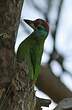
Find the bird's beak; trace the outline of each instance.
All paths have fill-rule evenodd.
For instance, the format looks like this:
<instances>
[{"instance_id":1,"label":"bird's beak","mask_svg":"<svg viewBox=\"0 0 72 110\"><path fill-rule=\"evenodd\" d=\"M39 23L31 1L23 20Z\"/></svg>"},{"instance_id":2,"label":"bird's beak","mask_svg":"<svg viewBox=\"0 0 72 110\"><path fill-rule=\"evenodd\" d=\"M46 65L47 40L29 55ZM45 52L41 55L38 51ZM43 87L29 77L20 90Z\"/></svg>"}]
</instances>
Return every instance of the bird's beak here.
<instances>
[{"instance_id":1,"label":"bird's beak","mask_svg":"<svg viewBox=\"0 0 72 110\"><path fill-rule=\"evenodd\" d=\"M35 29L34 22L34 21L24 19L25 22L34 29Z\"/></svg>"}]
</instances>

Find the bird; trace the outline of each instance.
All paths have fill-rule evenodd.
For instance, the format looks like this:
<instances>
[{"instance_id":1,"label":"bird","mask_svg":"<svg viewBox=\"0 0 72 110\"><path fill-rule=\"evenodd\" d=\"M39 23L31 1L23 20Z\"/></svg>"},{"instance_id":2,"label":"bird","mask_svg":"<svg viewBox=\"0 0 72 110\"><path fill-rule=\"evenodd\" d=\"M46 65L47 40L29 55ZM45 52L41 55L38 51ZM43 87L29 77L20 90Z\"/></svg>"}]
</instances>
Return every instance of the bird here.
<instances>
[{"instance_id":1,"label":"bird","mask_svg":"<svg viewBox=\"0 0 72 110\"><path fill-rule=\"evenodd\" d=\"M23 61L27 64L29 71L29 73L28 73L31 80L32 80L36 81L40 72L41 60L42 54L43 52L44 42L48 35L49 31L49 26L48 21L42 20L43 19L38 19L32 20L24 19L22 20L30 26L30 27L34 29L34 33L33 31L26 39L22 41L18 48L17 53L17 59L19 62Z\"/></svg>"}]
</instances>

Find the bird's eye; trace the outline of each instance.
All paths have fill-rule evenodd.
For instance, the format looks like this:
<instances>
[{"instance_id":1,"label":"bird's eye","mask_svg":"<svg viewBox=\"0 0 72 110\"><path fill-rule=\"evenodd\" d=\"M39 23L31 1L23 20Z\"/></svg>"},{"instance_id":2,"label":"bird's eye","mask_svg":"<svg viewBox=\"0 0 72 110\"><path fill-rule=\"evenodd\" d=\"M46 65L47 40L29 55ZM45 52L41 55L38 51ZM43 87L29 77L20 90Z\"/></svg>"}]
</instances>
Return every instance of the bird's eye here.
<instances>
[{"instance_id":1,"label":"bird's eye","mask_svg":"<svg viewBox=\"0 0 72 110\"><path fill-rule=\"evenodd\" d=\"M40 23L40 19L36 19L36 22L39 23Z\"/></svg>"}]
</instances>

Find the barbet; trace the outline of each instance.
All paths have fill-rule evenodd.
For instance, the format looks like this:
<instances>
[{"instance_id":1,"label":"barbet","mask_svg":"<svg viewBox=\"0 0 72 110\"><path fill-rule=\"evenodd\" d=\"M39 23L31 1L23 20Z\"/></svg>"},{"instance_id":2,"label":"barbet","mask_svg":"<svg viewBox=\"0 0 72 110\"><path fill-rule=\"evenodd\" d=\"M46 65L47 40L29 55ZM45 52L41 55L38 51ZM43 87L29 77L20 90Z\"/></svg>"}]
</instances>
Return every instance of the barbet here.
<instances>
[{"instance_id":1,"label":"barbet","mask_svg":"<svg viewBox=\"0 0 72 110\"><path fill-rule=\"evenodd\" d=\"M23 61L24 59L24 61L28 66L29 71L29 75L32 80L37 80L38 76L40 72L41 57L43 52L43 50L44 42L48 35L49 31L49 27L48 22L41 19L37 19L33 21L29 20L24 20L26 23L34 29L34 32L25 39L19 46L17 53L17 58L19 61Z\"/></svg>"}]
</instances>

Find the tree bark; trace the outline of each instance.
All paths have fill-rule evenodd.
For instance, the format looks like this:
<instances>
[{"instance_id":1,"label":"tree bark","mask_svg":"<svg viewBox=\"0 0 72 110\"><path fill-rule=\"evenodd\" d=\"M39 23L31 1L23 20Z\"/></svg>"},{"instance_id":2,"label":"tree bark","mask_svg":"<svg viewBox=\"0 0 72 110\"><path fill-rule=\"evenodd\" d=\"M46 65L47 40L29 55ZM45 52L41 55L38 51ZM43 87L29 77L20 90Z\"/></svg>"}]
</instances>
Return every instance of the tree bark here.
<instances>
[{"instance_id":1,"label":"tree bark","mask_svg":"<svg viewBox=\"0 0 72 110\"><path fill-rule=\"evenodd\" d=\"M20 16L23 2L23 0L0 0L0 110L34 110L35 104L35 96L33 88L33 84L31 82L28 77L29 72L27 66L24 62L18 63L20 62L17 62L14 51L14 48L16 39L16 35L19 23Z\"/></svg>"}]
</instances>

